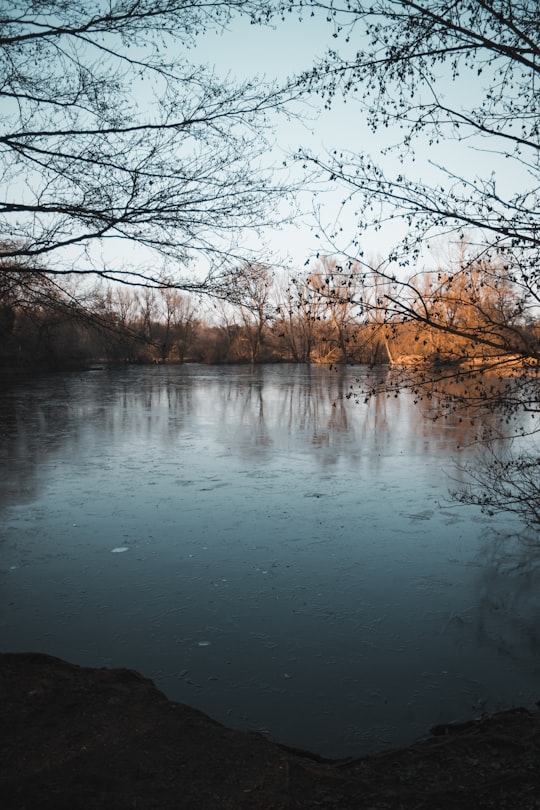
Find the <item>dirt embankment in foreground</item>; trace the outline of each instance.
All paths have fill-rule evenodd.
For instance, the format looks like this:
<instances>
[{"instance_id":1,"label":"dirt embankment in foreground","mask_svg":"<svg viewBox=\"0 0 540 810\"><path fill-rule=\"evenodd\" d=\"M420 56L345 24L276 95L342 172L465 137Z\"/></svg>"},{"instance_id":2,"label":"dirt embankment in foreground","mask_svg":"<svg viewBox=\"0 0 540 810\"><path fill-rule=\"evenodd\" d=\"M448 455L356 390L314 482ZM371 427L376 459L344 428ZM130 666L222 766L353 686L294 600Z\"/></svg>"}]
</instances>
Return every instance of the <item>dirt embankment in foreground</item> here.
<instances>
[{"instance_id":1,"label":"dirt embankment in foreground","mask_svg":"<svg viewBox=\"0 0 540 810\"><path fill-rule=\"evenodd\" d=\"M197 710L168 701L152 682L131 671L82 668L43 654L0 654L0 807L4 810L128 810L222 810L285 810L290 808L356 810L465 810L472 808L520 809L540 808L540 713L516 709L464 724L436 729L440 733L408 748L356 759L326 761L308 753L295 751L270 742L258 735L227 729Z\"/></svg>"}]
</instances>

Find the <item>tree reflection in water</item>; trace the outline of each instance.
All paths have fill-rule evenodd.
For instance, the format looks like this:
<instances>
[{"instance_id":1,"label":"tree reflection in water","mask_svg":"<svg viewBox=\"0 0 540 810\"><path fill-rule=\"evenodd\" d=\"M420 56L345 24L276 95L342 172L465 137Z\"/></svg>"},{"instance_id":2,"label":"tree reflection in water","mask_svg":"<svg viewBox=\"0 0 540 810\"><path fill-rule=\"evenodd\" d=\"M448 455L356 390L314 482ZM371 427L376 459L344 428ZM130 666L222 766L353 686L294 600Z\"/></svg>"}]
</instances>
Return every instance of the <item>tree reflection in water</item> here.
<instances>
[{"instance_id":1,"label":"tree reflection in water","mask_svg":"<svg viewBox=\"0 0 540 810\"><path fill-rule=\"evenodd\" d=\"M481 535L510 530L512 525L447 500L455 466L471 457L476 427L454 413L440 415L433 399L424 413L409 396L361 398L348 396L369 381L367 368L288 366L263 367L154 367L53 376L2 388L0 406L6 416L0 436L0 471L3 605L0 623L4 648L44 651L91 665L129 666L149 674L170 697L195 705L230 725L267 729L277 739L333 755L355 753L409 741L433 724L468 716L481 704L490 707L537 699L535 570L523 564L511 572ZM127 546L130 554L110 553Z\"/></svg>"},{"instance_id":2,"label":"tree reflection in water","mask_svg":"<svg viewBox=\"0 0 540 810\"><path fill-rule=\"evenodd\" d=\"M484 532L483 545L477 556L477 579L478 607L474 614L470 629L478 646L490 645L496 648L497 652L513 661L518 662L526 656L530 659L532 667L537 671L540 652L540 550L536 539L523 534L496 533L492 528Z\"/></svg>"}]
</instances>

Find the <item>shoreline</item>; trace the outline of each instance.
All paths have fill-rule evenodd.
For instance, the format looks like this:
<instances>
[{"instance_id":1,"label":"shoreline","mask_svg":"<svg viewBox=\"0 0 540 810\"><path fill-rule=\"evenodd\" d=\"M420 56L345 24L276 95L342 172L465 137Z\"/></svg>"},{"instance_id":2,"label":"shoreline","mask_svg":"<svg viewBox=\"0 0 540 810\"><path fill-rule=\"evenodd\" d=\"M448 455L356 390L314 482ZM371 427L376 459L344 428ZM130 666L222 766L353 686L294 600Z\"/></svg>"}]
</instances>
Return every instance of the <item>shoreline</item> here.
<instances>
[{"instance_id":1,"label":"shoreline","mask_svg":"<svg viewBox=\"0 0 540 810\"><path fill-rule=\"evenodd\" d=\"M0 653L0 794L3 810L45 810L111 808L212 810L246 808L261 810L286 810L296 808L404 810L466 810L470 808L540 808L540 711L513 709L468 722L435 726L433 735L409 746L355 758L330 760L313 753L270 742L260 734L229 729L199 711L168 700L150 680L131 670L82 667L39 653Z\"/></svg>"}]
</instances>

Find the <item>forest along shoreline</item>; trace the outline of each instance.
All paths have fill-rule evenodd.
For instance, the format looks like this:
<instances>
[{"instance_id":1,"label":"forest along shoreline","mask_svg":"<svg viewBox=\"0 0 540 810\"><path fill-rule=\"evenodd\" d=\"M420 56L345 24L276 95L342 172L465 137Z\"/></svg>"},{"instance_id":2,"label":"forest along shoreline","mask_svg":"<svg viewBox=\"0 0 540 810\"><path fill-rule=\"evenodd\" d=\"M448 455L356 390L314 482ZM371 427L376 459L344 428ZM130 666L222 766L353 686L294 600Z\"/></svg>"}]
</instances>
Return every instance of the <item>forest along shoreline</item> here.
<instances>
[{"instance_id":1,"label":"forest along shoreline","mask_svg":"<svg viewBox=\"0 0 540 810\"><path fill-rule=\"evenodd\" d=\"M507 312L508 284L504 279L487 284L485 267L461 255L438 275L436 290L429 272L420 273L416 281L424 290L424 304L433 297L436 314L426 319L393 318L376 306L381 282L361 264L323 255L311 264L311 270L292 279L263 264L249 264L238 268L231 280L228 301L213 309L202 306L198 297L178 289L142 288L101 283L90 304L74 298L66 314L53 294L55 281L42 274L35 280L31 299L22 304L19 296L0 298L0 370L61 370L89 368L97 364L164 363L200 362L209 364L285 362L409 366L427 375L441 367L452 367L461 372L487 370L502 372L508 367L538 367L539 324L535 321L512 323ZM494 319L500 324L504 339L487 341ZM515 338L507 341L507 332Z\"/></svg>"}]
</instances>

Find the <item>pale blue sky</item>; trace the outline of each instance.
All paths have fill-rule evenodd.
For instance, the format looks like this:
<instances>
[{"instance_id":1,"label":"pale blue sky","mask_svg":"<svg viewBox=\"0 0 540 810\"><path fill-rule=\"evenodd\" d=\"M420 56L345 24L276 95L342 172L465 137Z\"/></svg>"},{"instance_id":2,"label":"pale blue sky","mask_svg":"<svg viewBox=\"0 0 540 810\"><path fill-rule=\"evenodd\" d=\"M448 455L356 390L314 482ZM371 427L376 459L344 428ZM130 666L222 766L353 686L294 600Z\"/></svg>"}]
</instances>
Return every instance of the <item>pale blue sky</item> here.
<instances>
[{"instance_id":1,"label":"pale blue sky","mask_svg":"<svg viewBox=\"0 0 540 810\"><path fill-rule=\"evenodd\" d=\"M304 183L302 167L289 158L301 147L323 156L332 149L368 154L391 175L402 173L408 178L430 182L437 175L430 162L447 166L458 174L488 177L493 168L498 170L498 190L510 189L519 180L495 156L464 149L462 144L447 141L435 147L420 143L413 158L402 164L395 155L382 155L381 150L399 139L399 132L383 128L374 133L366 126L364 113L352 94L346 101L336 96L330 111L324 109L320 97L314 96L306 107L296 106L296 110L305 113L305 119L288 121L282 115L272 119L270 133L274 144L265 157L269 166L281 166L286 158L293 179ZM289 77L311 67L316 59L323 56L329 47L341 51L347 47L350 54L362 49L359 30L354 31L348 47L342 37L333 38L333 25L327 22L325 13L299 21L292 15L270 27L251 25L245 17L234 18L227 32L201 34L193 47L183 53L190 62L214 66L218 75L243 80L257 76L281 83ZM266 243L254 234L247 233L239 248L254 249L260 262L275 263L287 257L290 269L297 272L316 252L333 253L333 246L325 240L323 232L341 228L337 250L355 252L350 243L358 236L355 211L360 198L343 209L342 204L351 190L322 178L317 182L308 182L298 199L305 216L295 224L266 233ZM373 229L360 235L360 242L365 257L385 256L401 234L399 228L392 224L379 231ZM455 87L442 73L437 92L462 93L465 102L474 105L474 96L479 97L480 83L469 75ZM144 251L135 245L132 249L122 244L122 259L135 266L144 258ZM150 84L133 87L134 100L143 107L150 101ZM165 44L172 49L183 47L172 39Z\"/></svg>"},{"instance_id":2,"label":"pale blue sky","mask_svg":"<svg viewBox=\"0 0 540 810\"><path fill-rule=\"evenodd\" d=\"M390 173L404 172L407 176L429 182L437 175L432 163L444 165L459 175L488 177L493 169L497 171L498 189L509 192L518 179L492 153L486 154L449 140L437 146L419 145L413 159L402 165L395 156L381 156L381 148L397 140L398 133L383 129L374 134L365 126L361 108L351 95L345 104L341 99L336 99L330 111L318 111L315 105L322 106L318 98L304 123L278 121L275 136L278 147L286 152L294 152L300 145L322 154L328 149L336 148L368 153ZM346 45L343 38L332 38L333 28L322 15L305 18L301 23L290 14L284 22L277 22L274 28L250 25L245 19L237 19L232 23L229 31L218 34L212 32L199 39L196 48L189 53L189 59L214 64L220 75L230 74L241 79L256 75L280 81L309 67L318 56L323 56L328 47L353 53L363 45L354 31L350 45ZM340 205L348 192L343 188L328 187L325 191L319 184L317 195L311 190L301 196L301 205L306 212L305 223L301 228L287 228L271 237L269 246L279 254L290 253L292 266L299 266L318 249L329 249L322 238L314 236L319 230L309 212L315 208L319 210L322 223L330 228L338 217L343 228L340 245L346 250L356 233L354 205L344 211ZM442 73L437 90L455 98L458 93L465 104L474 104L475 97L480 98L481 80L468 75L454 86ZM367 255L385 254L389 240L395 240L399 233L394 226L377 233L366 233L363 237L363 247Z\"/></svg>"},{"instance_id":3,"label":"pale blue sky","mask_svg":"<svg viewBox=\"0 0 540 810\"><path fill-rule=\"evenodd\" d=\"M331 27L322 16L301 20L289 15L284 22L277 22L275 27L252 26L244 19L235 20L229 31L217 34L213 32L200 39L196 48L190 55L215 66L222 75L230 75L241 79L257 75L271 81L283 82L289 77L309 68L318 57L322 57L330 45L336 46ZM356 150L361 144L375 146L373 137L364 125L356 105L349 100L347 105L336 99L331 111L324 111L318 98L295 107L306 118L289 122L278 118L275 134L277 148L273 154L281 162L280 149L286 155L293 153L300 147L306 147L318 153L339 145ZM269 246L279 257L289 253L291 268L296 268L321 249L329 251L316 221L315 211L320 211L322 225L332 228L339 212L343 222L345 236L344 247L356 232L354 214L341 210L341 203L347 192L334 186L316 183L300 196L300 204L305 213L303 224L284 228L270 237ZM367 246L367 251L378 251L379 239ZM302 176L299 165L295 170L295 176Z\"/></svg>"},{"instance_id":4,"label":"pale blue sky","mask_svg":"<svg viewBox=\"0 0 540 810\"><path fill-rule=\"evenodd\" d=\"M284 159L291 177L305 188L297 197L304 216L294 225L270 230L266 235L266 243L252 233L247 233L237 248L239 253L250 248L260 262L274 263L288 255L290 268L295 271L317 252L327 253L340 250L354 253L351 243L359 236L364 256L384 256L401 234L398 227L392 225L358 234L355 208L362 203L359 197L343 209L342 204L351 192L349 188L328 182L328 177L307 180L301 165L291 157L301 148L324 158L331 149L367 155L391 177L401 173L408 179L432 183L438 175L433 164L440 164L461 176L488 178L493 170L497 175L497 190L504 196L531 182L516 170L516 161L502 161L496 154L476 151L468 145L448 140L434 147L418 141L414 153L402 163L395 154L383 154L381 150L400 138L399 131L381 128L374 133L366 126L364 113L354 94L348 94L347 103L337 95L330 110L324 110L320 96L314 95L302 106L296 102L294 110L304 114L303 120L288 120L282 114L269 119L270 146L261 159L270 169L276 166L282 174ZM346 56L363 50L360 29L353 29L350 45L346 45L343 35L335 39L333 23L329 23L324 12L311 17L309 11L301 22L292 14L270 26L251 25L246 17L233 17L229 30L217 33L212 31L198 37L187 51L181 37L166 37L161 47L172 57L185 56L190 62L213 66L218 76L241 80L259 77L282 84L290 76L309 69L331 47ZM486 79L485 73L478 79L474 70L453 85L441 65L441 78L436 82L437 92L473 108L481 95L481 85ZM111 241L92 247L89 252L99 266L107 253L121 250L121 264L125 261L133 267L149 258L140 246ZM144 114L151 105L151 88L160 87L160 77L136 80L131 88L133 104ZM323 236L336 229L340 229L339 241L332 245ZM91 52L91 58L102 58L102 54ZM87 258L81 248L81 262ZM441 186L448 181L441 175ZM281 214L287 213L283 204Z\"/></svg>"}]
</instances>

